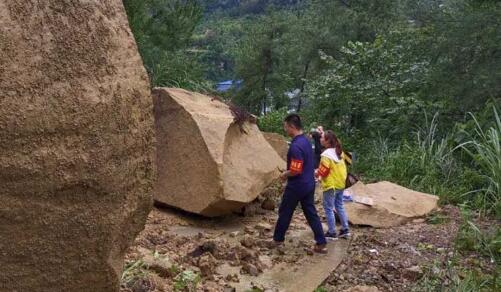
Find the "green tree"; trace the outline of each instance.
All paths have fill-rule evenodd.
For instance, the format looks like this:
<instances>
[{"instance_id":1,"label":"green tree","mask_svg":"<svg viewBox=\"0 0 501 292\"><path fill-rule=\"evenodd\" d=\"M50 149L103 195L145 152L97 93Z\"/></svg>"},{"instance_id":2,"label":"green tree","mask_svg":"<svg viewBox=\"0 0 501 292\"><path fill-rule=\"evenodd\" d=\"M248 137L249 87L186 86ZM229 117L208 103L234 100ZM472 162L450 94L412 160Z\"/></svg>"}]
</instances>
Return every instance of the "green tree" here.
<instances>
[{"instance_id":1,"label":"green tree","mask_svg":"<svg viewBox=\"0 0 501 292\"><path fill-rule=\"evenodd\" d=\"M136 39L145 66L148 72L153 86L165 86L180 87L197 90L202 90L208 86L205 80L204 67L199 61L196 52L192 47L193 37L195 29L201 20L203 13L203 6L196 0L123 0L128 16L130 25Z\"/></svg>"}]
</instances>

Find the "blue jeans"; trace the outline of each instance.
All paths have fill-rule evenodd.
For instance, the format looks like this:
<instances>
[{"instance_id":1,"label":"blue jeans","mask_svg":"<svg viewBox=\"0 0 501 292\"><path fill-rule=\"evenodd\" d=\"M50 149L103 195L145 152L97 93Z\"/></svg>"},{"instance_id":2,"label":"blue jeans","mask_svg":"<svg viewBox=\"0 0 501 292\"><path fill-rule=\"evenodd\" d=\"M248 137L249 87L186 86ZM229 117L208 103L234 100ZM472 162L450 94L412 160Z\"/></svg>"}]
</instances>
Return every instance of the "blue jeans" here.
<instances>
[{"instance_id":1,"label":"blue jeans","mask_svg":"<svg viewBox=\"0 0 501 292\"><path fill-rule=\"evenodd\" d=\"M346 212L344 208L343 195L344 190L337 190L331 189L323 192L323 205L325 212L327 220L328 228L329 233L335 233L336 231L335 227L336 225L334 210L335 209L340 219L343 230L348 230L349 226L348 225L348 218Z\"/></svg>"},{"instance_id":2,"label":"blue jeans","mask_svg":"<svg viewBox=\"0 0 501 292\"><path fill-rule=\"evenodd\" d=\"M273 239L278 242L283 242L285 239L285 235L291 221L294 212L298 204L300 203L304 214L310 227L313 231L315 240L317 244L324 244L326 243L321 222L316 210L314 202L314 186L310 191L297 190L292 188L286 188L279 208L279 214L274 233Z\"/></svg>"}]
</instances>

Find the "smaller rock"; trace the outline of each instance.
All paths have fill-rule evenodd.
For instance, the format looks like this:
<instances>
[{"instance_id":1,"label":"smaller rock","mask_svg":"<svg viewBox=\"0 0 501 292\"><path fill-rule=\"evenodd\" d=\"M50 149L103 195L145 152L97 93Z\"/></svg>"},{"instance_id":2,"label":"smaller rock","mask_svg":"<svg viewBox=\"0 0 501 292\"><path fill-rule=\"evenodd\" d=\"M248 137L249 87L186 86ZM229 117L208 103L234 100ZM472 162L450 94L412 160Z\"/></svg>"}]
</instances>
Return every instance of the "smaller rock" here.
<instances>
[{"instance_id":1,"label":"smaller rock","mask_svg":"<svg viewBox=\"0 0 501 292\"><path fill-rule=\"evenodd\" d=\"M409 280L414 281L418 280L423 274L422 268L418 266L414 266L409 268L404 269L403 274L403 276Z\"/></svg>"},{"instance_id":2,"label":"smaller rock","mask_svg":"<svg viewBox=\"0 0 501 292\"><path fill-rule=\"evenodd\" d=\"M229 232L229 236L233 238L238 236L239 235L239 231L235 231L230 233Z\"/></svg>"},{"instance_id":3,"label":"smaller rock","mask_svg":"<svg viewBox=\"0 0 501 292\"><path fill-rule=\"evenodd\" d=\"M412 223L417 224L423 223L427 220L423 218L417 218L419 219L414 219L412 222Z\"/></svg>"},{"instance_id":4,"label":"smaller rock","mask_svg":"<svg viewBox=\"0 0 501 292\"><path fill-rule=\"evenodd\" d=\"M379 292L379 290L377 287L373 286L368 286L358 285L353 287L346 289L348 290L343 290L346 292Z\"/></svg>"},{"instance_id":5,"label":"smaller rock","mask_svg":"<svg viewBox=\"0 0 501 292\"><path fill-rule=\"evenodd\" d=\"M206 253L209 253L214 254L217 248L217 246L215 242L213 241L206 241L194 249L192 252L188 253L189 256L194 257L198 257Z\"/></svg>"},{"instance_id":6,"label":"smaller rock","mask_svg":"<svg viewBox=\"0 0 501 292\"><path fill-rule=\"evenodd\" d=\"M199 258L198 262L198 266L200 269L201 274L206 277L214 274L215 269L217 266L217 260L209 253L207 253Z\"/></svg>"},{"instance_id":7,"label":"smaller rock","mask_svg":"<svg viewBox=\"0 0 501 292\"><path fill-rule=\"evenodd\" d=\"M255 226L256 231L257 230L261 230L270 231L274 228L273 227L271 224L264 222L262 222L258 224Z\"/></svg>"},{"instance_id":8,"label":"smaller rock","mask_svg":"<svg viewBox=\"0 0 501 292\"><path fill-rule=\"evenodd\" d=\"M252 248L256 244L255 240L252 236L246 235L242 238L240 242L242 246L249 248Z\"/></svg>"},{"instance_id":9,"label":"smaller rock","mask_svg":"<svg viewBox=\"0 0 501 292\"><path fill-rule=\"evenodd\" d=\"M264 269L270 269L273 265L272 258L266 255L262 255L258 258L260 262L261 262Z\"/></svg>"},{"instance_id":10,"label":"smaller rock","mask_svg":"<svg viewBox=\"0 0 501 292\"><path fill-rule=\"evenodd\" d=\"M230 274L226 276L226 281L230 282L234 282L238 283L239 281L239 276L236 274Z\"/></svg>"},{"instance_id":11,"label":"smaller rock","mask_svg":"<svg viewBox=\"0 0 501 292\"><path fill-rule=\"evenodd\" d=\"M247 234L254 234L254 231L251 227L247 226L244 228L244 232Z\"/></svg>"},{"instance_id":12,"label":"smaller rock","mask_svg":"<svg viewBox=\"0 0 501 292\"><path fill-rule=\"evenodd\" d=\"M271 211L275 210L276 206L276 205L275 201L269 198L265 198L263 202L261 204L261 208L265 210L269 210Z\"/></svg>"},{"instance_id":13,"label":"smaller rock","mask_svg":"<svg viewBox=\"0 0 501 292\"><path fill-rule=\"evenodd\" d=\"M142 260L146 267L155 272L162 277L166 277L170 275L173 264L167 257L159 254L155 252L155 253L145 248L139 247L138 250Z\"/></svg>"},{"instance_id":14,"label":"smaller rock","mask_svg":"<svg viewBox=\"0 0 501 292\"><path fill-rule=\"evenodd\" d=\"M245 273L250 274L252 276L257 276L259 275L259 271L258 271L257 267L250 263L245 263L242 269Z\"/></svg>"}]
</instances>

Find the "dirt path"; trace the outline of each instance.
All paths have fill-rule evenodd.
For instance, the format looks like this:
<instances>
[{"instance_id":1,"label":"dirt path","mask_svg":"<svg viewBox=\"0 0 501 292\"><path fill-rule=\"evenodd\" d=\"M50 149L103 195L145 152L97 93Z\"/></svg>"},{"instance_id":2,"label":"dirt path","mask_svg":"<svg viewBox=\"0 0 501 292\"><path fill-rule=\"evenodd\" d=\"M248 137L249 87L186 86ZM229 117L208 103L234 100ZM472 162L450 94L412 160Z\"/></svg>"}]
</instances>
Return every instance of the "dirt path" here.
<instances>
[{"instance_id":1,"label":"dirt path","mask_svg":"<svg viewBox=\"0 0 501 292\"><path fill-rule=\"evenodd\" d=\"M145 229L136 240L136 244L130 250L127 256L129 266L138 263L136 270L131 270L130 283L124 283L122 291L172 291L180 281L180 275L185 271L192 271L202 275L197 290L204 291L247 291L255 288L271 291L296 291L298 286L303 291L312 291L326 279L345 256L349 242L345 240L328 244L328 255L312 255L311 248L314 243L312 234L301 212L297 210L290 227L284 247L279 249L269 248L274 224L277 216L275 211L258 210L256 214L245 216L232 216L216 219L209 219L191 215L171 209L155 208L149 216ZM165 261L164 273L158 263L148 263L148 257L156 257L156 261Z\"/></svg>"},{"instance_id":2,"label":"dirt path","mask_svg":"<svg viewBox=\"0 0 501 292\"><path fill-rule=\"evenodd\" d=\"M436 266L450 261L456 256L453 251L454 240L460 224L459 210L454 207L445 207L440 211L422 219L417 219L405 225L387 229L379 229L364 227L352 227L353 237L351 241L341 240L329 244L329 255L312 255L313 237L300 210L296 211L287 236L285 247L281 249L269 248L272 231L277 216L275 211L266 211L259 209L253 215L209 219L191 215L170 209L154 209L149 216L146 227L127 254L128 269L124 278L122 291L226 291L312 291L319 286L326 291L355 291L354 287L363 286L362 291L410 291L421 277L430 273L440 274ZM492 265L481 258L483 269L493 269ZM467 267L472 257L460 257Z\"/></svg>"}]
</instances>

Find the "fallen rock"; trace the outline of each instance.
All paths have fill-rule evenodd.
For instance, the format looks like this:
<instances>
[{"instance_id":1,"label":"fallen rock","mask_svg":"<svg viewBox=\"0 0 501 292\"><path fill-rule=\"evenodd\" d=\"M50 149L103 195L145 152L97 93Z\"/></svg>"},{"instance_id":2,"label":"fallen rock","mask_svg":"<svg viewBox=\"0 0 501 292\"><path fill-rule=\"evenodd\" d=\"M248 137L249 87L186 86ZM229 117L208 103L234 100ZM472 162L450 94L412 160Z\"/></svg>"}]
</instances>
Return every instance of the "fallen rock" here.
<instances>
[{"instance_id":1,"label":"fallen rock","mask_svg":"<svg viewBox=\"0 0 501 292\"><path fill-rule=\"evenodd\" d=\"M194 250L189 253L188 252L188 256L193 257L198 257L206 253L216 254L217 246L216 242L212 241L207 241L205 242L195 248Z\"/></svg>"},{"instance_id":2,"label":"fallen rock","mask_svg":"<svg viewBox=\"0 0 501 292\"><path fill-rule=\"evenodd\" d=\"M198 261L198 266L200 269L202 276L206 277L213 274L217 266L217 261L212 254L208 253L200 257Z\"/></svg>"},{"instance_id":3,"label":"fallen rock","mask_svg":"<svg viewBox=\"0 0 501 292\"><path fill-rule=\"evenodd\" d=\"M258 230L271 231L273 228L274 227L270 224L266 222L262 222L258 223L255 227L256 230Z\"/></svg>"},{"instance_id":4,"label":"fallen rock","mask_svg":"<svg viewBox=\"0 0 501 292\"><path fill-rule=\"evenodd\" d=\"M249 248L251 248L256 245L255 238L249 235L245 235L241 240L240 242L242 246Z\"/></svg>"},{"instance_id":5,"label":"fallen rock","mask_svg":"<svg viewBox=\"0 0 501 292\"><path fill-rule=\"evenodd\" d=\"M0 264L0 291L118 291L123 267L123 255L137 234L142 230L152 202L152 181L154 177L154 146L153 111L148 78L129 27L122 1L66 1L0 0Z\"/></svg>"},{"instance_id":6,"label":"fallen rock","mask_svg":"<svg viewBox=\"0 0 501 292\"><path fill-rule=\"evenodd\" d=\"M343 291L347 292L379 292L379 290L377 287L373 286L368 286L359 285L352 287Z\"/></svg>"},{"instance_id":7,"label":"fallen rock","mask_svg":"<svg viewBox=\"0 0 501 292\"><path fill-rule=\"evenodd\" d=\"M273 263L271 257L270 257L266 255L262 255L258 257L259 262L262 264L263 269L269 269L273 267Z\"/></svg>"},{"instance_id":8,"label":"fallen rock","mask_svg":"<svg viewBox=\"0 0 501 292\"><path fill-rule=\"evenodd\" d=\"M289 147L289 146L285 137L279 134L275 133L266 132L262 132L263 135L268 142L279 155L283 160L287 160L287 155Z\"/></svg>"},{"instance_id":9,"label":"fallen rock","mask_svg":"<svg viewBox=\"0 0 501 292\"><path fill-rule=\"evenodd\" d=\"M159 276L164 277L171 275L172 270L173 262L169 260L169 258L163 255L157 254L145 248L139 247L138 251L141 256L141 261L145 264L147 268L157 273Z\"/></svg>"},{"instance_id":10,"label":"fallen rock","mask_svg":"<svg viewBox=\"0 0 501 292\"><path fill-rule=\"evenodd\" d=\"M276 206L276 202L272 199L269 198L265 198L263 202L261 204L261 208L267 210L271 211L275 210Z\"/></svg>"},{"instance_id":11,"label":"fallen rock","mask_svg":"<svg viewBox=\"0 0 501 292\"><path fill-rule=\"evenodd\" d=\"M358 225L367 225L375 227L391 227L401 225L415 218L422 217L437 208L438 197L433 195L417 192L389 182L384 181L377 183L364 185L361 181L349 188L353 195L361 197L371 197L375 205L369 206L363 204L350 202L345 204L345 208L348 214L349 221L353 224Z\"/></svg>"},{"instance_id":12,"label":"fallen rock","mask_svg":"<svg viewBox=\"0 0 501 292\"><path fill-rule=\"evenodd\" d=\"M407 279L411 281L416 281L420 278L421 278L423 274L423 270L418 266L412 266L414 267L407 268L403 270L403 276Z\"/></svg>"},{"instance_id":13,"label":"fallen rock","mask_svg":"<svg viewBox=\"0 0 501 292\"><path fill-rule=\"evenodd\" d=\"M251 202L272 182L279 176L279 168L284 168L285 163L267 142L255 124L244 121L243 129L236 123L229 107L222 102L208 96L180 89L164 88L157 88L153 90L157 141L157 156L158 178L154 188L155 201L206 216L217 216L239 211L242 207Z\"/></svg>"},{"instance_id":14,"label":"fallen rock","mask_svg":"<svg viewBox=\"0 0 501 292\"><path fill-rule=\"evenodd\" d=\"M250 263L245 263L242 268L243 271L248 274L252 276L258 276L259 274L259 269L258 271L257 267Z\"/></svg>"}]
</instances>

